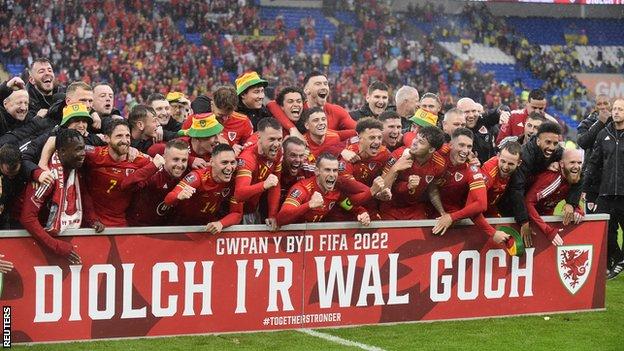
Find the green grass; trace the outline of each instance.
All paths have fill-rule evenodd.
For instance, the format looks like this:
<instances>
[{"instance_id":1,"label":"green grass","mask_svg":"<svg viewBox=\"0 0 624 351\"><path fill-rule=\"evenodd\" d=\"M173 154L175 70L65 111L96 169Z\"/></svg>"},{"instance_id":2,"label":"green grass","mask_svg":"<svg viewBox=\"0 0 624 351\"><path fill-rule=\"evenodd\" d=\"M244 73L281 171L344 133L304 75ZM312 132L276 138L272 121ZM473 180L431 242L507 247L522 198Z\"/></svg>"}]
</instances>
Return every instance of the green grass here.
<instances>
[{"instance_id":1,"label":"green grass","mask_svg":"<svg viewBox=\"0 0 624 351\"><path fill-rule=\"evenodd\" d=\"M624 323L624 276L607 283L607 311L550 315L550 320L545 320L543 316L533 316L450 322L421 323L326 329L320 331L346 339L374 346L388 350L445 350L449 349L474 350L509 350L515 348L525 350L622 350L621 327ZM355 348L346 347L294 331L239 334L229 334L205 336L106 341L26 346L13 346L19 350L71 351L76 350L221 350L351 350Z\"/></svg>"}]
</instances>

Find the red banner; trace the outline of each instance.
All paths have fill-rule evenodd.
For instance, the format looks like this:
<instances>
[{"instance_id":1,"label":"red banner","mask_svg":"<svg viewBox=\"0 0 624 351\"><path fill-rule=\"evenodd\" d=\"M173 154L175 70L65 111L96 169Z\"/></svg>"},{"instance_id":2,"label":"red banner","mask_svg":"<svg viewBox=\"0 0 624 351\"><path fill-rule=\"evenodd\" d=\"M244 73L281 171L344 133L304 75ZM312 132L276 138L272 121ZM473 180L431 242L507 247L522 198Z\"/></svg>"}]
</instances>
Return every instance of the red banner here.
<instances>
[{"instance_id":1,"label":"red banner","mask_svg":"<svg viewBox=\"0 0 624 351\"><path fill-rule=\"evenodd\" d=\"M512 257L472 226L456 226L441 238L431 235L432 221L377 222L367 229L352 223L329 223L293 226L277 233L263 231L261 226L237 226L218 236L180 231L197 231L200 227L136 228L110 229L111 235L87 235L88 230L80 230L65 238L75 244L84 264L71 266L64 260L48 254L22 232L7 232L1 240L2 251L16 268L4 276L1 305L9 307L12 342L36 342L123 337L170 335L352 325L410 321L454 319L600 309L605 307L606 216L595 215L579 225L564 228L564 246L555 247L539 232L534 240L535 248L529 248L523 257Z\"/></svg>"}]
</instances>

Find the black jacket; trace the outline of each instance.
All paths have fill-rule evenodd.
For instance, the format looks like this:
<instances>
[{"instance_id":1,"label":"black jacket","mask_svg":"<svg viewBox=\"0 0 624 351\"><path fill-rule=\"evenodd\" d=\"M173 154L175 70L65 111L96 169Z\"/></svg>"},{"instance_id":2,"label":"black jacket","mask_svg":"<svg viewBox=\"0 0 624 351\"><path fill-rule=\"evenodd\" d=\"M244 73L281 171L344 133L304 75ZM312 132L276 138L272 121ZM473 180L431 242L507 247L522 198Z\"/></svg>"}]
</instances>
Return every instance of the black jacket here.
<instances>
[{"instance_id":1,"label":"black jacket","mask_svg":"<svg viewBox=\"0 0 624 351\"><path fill-rule=\"evenodd\" d=\"M28 123L5 134L0 137L0 145L7 143L12 143L21 147L43 134L50 132L56 125L60 124L62 117L62 109L66 106L64 98L53 104L48 110L46 116L42 118L38 117L33 117Z\"/></svg>"},{"instance_id":2,"label":"black jacket","mask_svg":"<svg viewBox=\"0 0 624 351\"><path fill-rule=\"evenodd\" d=\"M250 109L240 101L239 102L237 112L244 114L250 119L253 127L253 131L257 131L257 125L259 121L263 118L268 117L274 117L270 112L264 105L259 109Z\"/></svg>"},{"instance_id":3,"label":"black jacket","mask_svg":"<svg viewBox=\"0 0 624 351\"><path fill-rule=\"evenodd\" d=\"M27 115L23 121L18 120L9 114L3 106L0 106L0 136L5 135L5 134L21 127L29 123L33 118ZM5 143L0 144L1 145Z\"/></svg>"},{"instance_id":4,"label":"black jacket","mask_svg":"<svg viewBox=\"0 0 624 351\"><path fill-rule=\"evenodd\" d=\"M591 153L595 143L598 133L613 119L609 118L606 123L601 122L598 118L598 112L596 111L590 114L583 120L579 124L577 128L577 142L578 146L585 150L585 160L587 160L591 157Z\"/></svg>"},{"instance_id":5,"label":"black jacket","mask_svg":"<svg viewBox=\"0 0 624 351\"><path fill-rule=\"evenodd\" d=\"M351 118L357 121L362 118L369 117L377 117L372 111L369 107L368 103L365 103L360 109L348 112L350 113Z\"/></svg>"},{"instance_id":6,"label":"black jacket","mask_svg":"<svg viewBox=\"0 0 624 351\"><path fill-rule=\"evenodd\" d=\"M495 141L494 128L499 122L500 115L496 109L483 116L479 117L475 126L470 129L474 132L473 150L482 164L484 163L496 154Z\"/></svg>"},{"instance_id":7,"label":"black jacket","mask_svg":"<svg viewBox=\"0 0 624 351\"><path fill-rule=\"evenodd\" d=\"M617 131L613 123L610 123L597 134L596 141L593 148L591 156L587 164L584 189L588 194L588 198L595 198L595 194L589 193L598 189L598 195L603 196L624 196L624 130Z\"/></svg>"},{"instance_id":8,"label":"black jacket","mask_svg":"<svg viewBox=\"0 0 624 351\"><path fill-rule=\"evenodd\" d=\"M550 164L561 160L563 149L560 147L547 159L539 147L536 142L537 137L533 136L527 143L522 146L521 155L522 161L512 176L504 196L500 201L499 209L504 216L513 215L517 224L525 224L529 219L524 199L525 193L530 187L538 174L546 170ZM579 183L572 186L565 202L577 206L579 202L583 184Z\"/></svg>"},{"instance_id":9,"label":"black jacket","mask_svg":"<svg viewBox=\"0 0 624 351\"><path fill-rule=\"evenodd\" d=\"M0 211L0 229L16 229L21 227L16 220L9 218L12 210L11 206L16 203L17 199L22 192L29 179L23 169L21 169L19 174L13 178L10 179L7 177L0 175L0 180L2 187L2 191L0 194L0 207L2 207L2 211Z\"/></svg>"},{"instance_id":10,"label":"black jacket","mask_svg":"<svg viewBox=\"0 0 624 351\"><path fill-rule=\"evenodd\" d=\"M33 84L27 83L26 86L29 96L29 110L28 115L32 117L36 116L37 112L41 109L49 109L54 103L54 95L64 90L59 87L54 87L51 95L44 96Z\"/></svg>"}]
</instances>

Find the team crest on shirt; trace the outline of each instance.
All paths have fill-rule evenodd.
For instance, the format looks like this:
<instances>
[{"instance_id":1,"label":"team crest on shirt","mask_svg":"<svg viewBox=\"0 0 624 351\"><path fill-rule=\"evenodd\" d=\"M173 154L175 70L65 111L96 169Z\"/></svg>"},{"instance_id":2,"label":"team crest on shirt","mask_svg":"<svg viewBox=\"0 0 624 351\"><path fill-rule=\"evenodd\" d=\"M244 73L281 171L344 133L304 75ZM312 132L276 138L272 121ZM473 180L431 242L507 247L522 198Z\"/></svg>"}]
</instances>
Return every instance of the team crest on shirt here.
<instances>
[{"instance_id":1,"label":"team crest on shirt","mask_svg":"<svg viewBox=\"0 0 624 351\"><path fill-rule=\"evenodd\" d=\"M368 168L372 171L374 170L377 165L375 162L371 162L368 164Z\"/></svg>"},{"instance_id":2,"label":"team crest on shirt","mask_svg":"<svg viewBox=\"0 0 624 351\"><path fill-rule=\"evenodd\" d=\"M455 172L454 178L456 182L458 182L462 180L463 178L463 174L460 172Z\"/></svg>"},{"instance_id":3,"label":"team crest on shirt","mask_svg":"<svg viewBox=\"0 0 624 351\"><path fill-rule=\"evenodd\" d=\"M481 126L481 127L478 131L479 133L484 134L488 134L488 131L486 127L485 126Z\"/></svg>"},{"instance_id":4,"label":"team crest on shirt","mask_svg":"<svg viewBox=\"0 0 624 351\"><path fill-rule=\"evenodd\" d=\"M432 175L426 175L425 178L427 184L431 183L431 182L434 178L434 176Z\"/></svg>"},{"instance_id":5,"label":"team crest on shirt","mask_svg":"<svg viewBox=\"0 0 624 351\"><path fill-rule=\"evenodd\" d=\"M334 207L335 203L335 201L333 201L328 204L328 209L330 210Z\"/></svg>"},{"instance_id":6,"label":"team crest on shirt","mask_svg":"<svg viewBox=\"0 0 624 351\"><path fill-rule=\"evenodd\" d=\"M221 191L221 195L225 198L226 197L230 194L230 188L228 187L226 188L225 188Z\"/></svg>"},{"instance_id":7,"label":"team crest on shirt","mask_svg":"<svg viewBox=\"0 0 624 351\"><path fill-rule=\"evenodd\" d=\"M237 132L233 131L229 131L228 133L228 137L230 141L234 141L237 135Z\"/></svg>"},{"instance_id":8,"label":"team crest on shirt","mask_svg":"<svg viewBox=\"0 0 624 351\"><path fill-rule=\"evenodd\" d=\"M126 169L125 172L126 176L128 176L132 174L133 172L134 174L134 169Z\"/></svg>"}]
</instances>

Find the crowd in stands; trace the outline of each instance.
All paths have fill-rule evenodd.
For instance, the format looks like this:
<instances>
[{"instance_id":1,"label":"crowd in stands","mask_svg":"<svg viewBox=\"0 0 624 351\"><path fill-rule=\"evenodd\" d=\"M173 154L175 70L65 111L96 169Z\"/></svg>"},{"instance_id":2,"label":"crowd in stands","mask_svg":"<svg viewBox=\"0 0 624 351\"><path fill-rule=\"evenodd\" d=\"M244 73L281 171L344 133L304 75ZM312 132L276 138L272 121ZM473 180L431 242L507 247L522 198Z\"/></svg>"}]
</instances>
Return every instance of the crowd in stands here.
<instances>
[{"instance_id":1,"label":"crowd in stands","mask_svg":"<svg viewBox=\"0 0 624 351\"><path fill-rule=\"evenodd\" d=\"M195 57L178 45L182 38L173 20L180 12L165 5L155 9L130 1L114 6L107 2L102 7L121 16L104 17L97 2L67 7L47 8L45 16L35 16L28 3L14 2L7 18L10 51L15 55L15 39L23 44L17 52L29 61L26 79L12 77L0 85L0 173L1 177L0 216L3 229L25 228L44 248L77 264L81 259L74 246L56 236L68 229L88 227L100 232L112 227L159 225L206 225L206 231L214 235L234 224L266 224L269 231L296 222L357 221L366 226L373 220L437 220L431 234L442 235L457 221L470 218L480 231L513 255L521 245L532 246L532 230L542 232L554 246L565 243L560 228L580 222L585 214L580 193L589 193L597 204L614 178L608 173L619 169L609 156L610 144L592 155L584 173L582 150L563 148L564 134L557 120L545 113L549 94L534 88L514 112L502 104L513 99L510 88L480 79L471 63L438 56L432 40L410 44L398 23L391 24L388 6L364 6L354 9L366 29L343 28L326 49L333 55L353 44L358 50L351 75L340 73L335 84L314 62L295 74L289 59L280 62L270 46L287 44L277 39L249 42L233 40L198 50L235 53L250 51L256 55L239 58L194 80L179 79ZM605 132L624 139L624 99L598 104L586 124L584 148L599 147ZM513 216L521 230L515 236L492 227L484 217ZM616 243L610 242L610 278L624 270L624 256ZM254 26L253 8L241 3L239 11L225 16L244 16L235 24ZM546 224L541 216L552 215L560 201L565 201L562 224ZM135 103L119 112L116 97L134 93ZM385 66L399 59L408 60L396 75ZM191 16L185 28L203 29L202 18ZM370 34L383 23L392 40ZM204 5L206 10L224 9L222 1ZM274 27L276 39L287 35L276 21ZM413 62L409 45L422 45ZM53 17L66 24L62 29L45 20ZM304 32L315 25L305 17L301 23ZM75 48L68 53L58 49L67 43ZM214 26L231 25L220 16ZM36 32L33 21L50 30ZM269 69L262 53L266 52L274 69ZM608 198L612 206L599 205L601 209L620 208ZM275 99L266 99L268 90L274 90ZM458 81L462 84L454 88L445 84ZM234 81L228 70L237 67ZM194 65L211 64L198 58ZM363 96L358 100L347 86ZM101 57L100 47L110 51Z\"/></svg>"}]
</instances>

